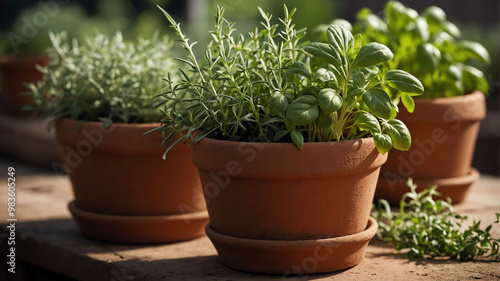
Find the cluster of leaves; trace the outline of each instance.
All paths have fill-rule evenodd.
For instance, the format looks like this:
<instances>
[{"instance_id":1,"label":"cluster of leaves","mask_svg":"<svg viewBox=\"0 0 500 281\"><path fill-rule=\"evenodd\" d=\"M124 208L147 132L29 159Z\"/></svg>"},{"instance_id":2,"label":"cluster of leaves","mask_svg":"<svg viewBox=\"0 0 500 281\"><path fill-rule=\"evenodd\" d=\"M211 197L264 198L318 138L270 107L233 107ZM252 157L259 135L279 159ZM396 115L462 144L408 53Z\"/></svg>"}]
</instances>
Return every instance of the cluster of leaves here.
<instances>
[{"instance_id":1,"label":"cluster of leaves","mask_svg":"<svg viewBox=\"0 0 500 281\"><path fill-rule=\"evenodd\" d=\"M380 199L377 207L372 214L380 224L377 234L380 239L394 244L396 250L410 249L407 254L408 258L447 257L464 261L473 259L479 256L483 256L500 259L500 239L493 238L490 233L492 225L487 226L483 231L480 226L481 221L473 221L472 225L463 230L462 223L467 222L467 217L454 212L450 201L434 200L432 196L440 196L436 186L431 187L419 193L415 192L417 187L409 178L408 185L411 190L403 196L400 202L400 213L393 213L387 201ZM500 217L500 213L496 213L497 223Z\"/></svg>"},{"instance_id":2,"label":"cluster of leaves","mask_svg":"<svg viewBox=\"0 0 500 281\"><path fill-rule=\"evenodd\" d=\"M461 35L460 30L452 23L446 19L446 14L441 8L434 6L429 7L420 15L414 10L396 1L390 1L386 4L384 20L366 8L362 9L358 14L359 21L353 28L355 34L362 34L365 42L377 42L387 45L394 53L394 59L388 63L390 68L399 68L414 74L423 84L426 90L422 97L447 97L461 95L478 89L486 94L490 88L484 73L472 65L490 63L490 57L487 50L479 43L460 39Z\"/></svg>"},{"instance_id":3,"label":"cluster of leaves","mask_svg":"<svg viewBox=\"0 0 500 281\"><path fill-rule=\"evenodd\" d=\"M188 56L178 59L189 67L185 70L181 69L182 81L176 84L170 83L170 89L162 95L172 102L160 130L169 131L164 140L173 141L175 134L180 134L196 143L206 136L233 141L293 141L300 150L305 142L321 142L349 140L373 135L378 151L385 153L393 147L402 150L409 150L411 139L409 131L400 120L395 119L398 109L384 89L390 88L417 96L424 91L420 81L408 73L400 70L389 70L384 63L392 59L393 55L389 48L379 43L362 44L361 35L355 36L343 26L335 25L328 28L328 43L315 42L307 44L301 42L305 29L296 30L291 18L296 10L289 11L284 5L284 18L280 19L281 25L271 23L272 16L261 10L263 30L256 28L247 38L243 35L234 36L234 24L223 18L224 8L218 7L215 30L211 32L212 38L203 60L198 60L192 49L194 44L182 33L180 26L167 12L163 11L175 30ZM187 102L187 117L179 113L176 106ZM192 93L191 99L180 99L181 94L187 92Z\"/></svg>"},{"instance_id":4,"label":"cluster of leaves","mask_svg":"<svg viewBox=\"0 0 500 281\"><path fill-rule=\"evenodd\" d=\"M155 37L150 40L139 39L136 43L124 41L120 32L110 38L100 33L81 42L75 39L70 42L66 33L61 33L57 35L50 34L53 47L48 51L51 57L50 64L46 67L38 69L45 74L44 81L29 85L36 102L35 106L27 108L33 110L43 118L49 119L51 123L60 118L68 117L75 120L86 121L102 121L107 126L113 122L128 123L137 123L156 122L160 119L162 114L157 108L167 101L162 99L151 102L153 97L166 90L166 84L160 77L168 77L168 72L176 66L176 61L170 58L171 43L166 37L162 38Z\"/></svg>"}]
</instances>

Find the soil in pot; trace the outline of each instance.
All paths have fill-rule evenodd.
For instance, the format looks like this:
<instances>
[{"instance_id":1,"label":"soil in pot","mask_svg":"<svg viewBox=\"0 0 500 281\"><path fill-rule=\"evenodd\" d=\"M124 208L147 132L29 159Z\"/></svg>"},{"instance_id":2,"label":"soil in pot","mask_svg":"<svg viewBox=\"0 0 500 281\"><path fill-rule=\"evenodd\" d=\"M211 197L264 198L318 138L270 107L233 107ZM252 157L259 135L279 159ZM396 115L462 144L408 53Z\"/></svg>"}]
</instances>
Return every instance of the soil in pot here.
<instances>
[{"instance_id":1,"label":"soil in pot","mask_svg":"<svg viewBox=\"0 0 500 281\"><path fill-rule=\"evenodd\" d=\"M160 146L162 138L159 133L142 136L142 134L158 126L158 124L114 124L105 130L100 122L83 122L80 132L77 130L78 122L70 119L61 119L56 125L56 137L59 142L64 164L55 165L54 169L66 168L72 183L75 196L74 205L70 208L83 234L93 238L115 242L146 243L172 242L201 236L208 217L196 168L191 164L191 148L187 145L178 145L170 152L165 161L161 158L164 148ZM128 240L109 234L116 233L120 236L118 229L125 229L135 223L149 225L148 231L138 227L129 228ZM173 232L185 231L180 235L175 235L176 239L172 241L169 227L177 227ZM181 219L179 215L186 215Z\"/></svg>"},{"instance_id":2,"label":"soil in pot","mask_svg":"<svg viewBox=\"0 0 500 281\"><path fill-rule=\"evenodd\" d=\"M211 221L211 231L227 237L267 241L310 241L309 247L318 247L316 240L360 234L366 229L380 167L388 157L376 151L372 138L361 139L349 141L322 143L305 143L303 150L299 150L291 143L253 143L224 141L205 138L193 147L193 162L198 168ZM278 271L283 273L285 268L290 268L294 265L288 260L278 262L283 265ZM269 255L279 260L288 258L284 248L280 255ZM218 251L222 255L238 255L236 246L232 253ZM254 272L268 272L252 268L239 268ZM339 259L346 258L334 254L331 258ZM332 267L328 271L341 269Z\"/></svg>"},{"instance_id":3,"label":"soil in pot","mask_svg":"<svg viewBox=\"0 0 500 281\"><path fill-rule=\"evenodd\" d=\"M30 90L23 84L28 83L36 83L43 79L43 74L36 69L36 65L47 66L49 62L49 58L47 54L43 53L38 54L28 55L6 55L0 56L0 71L2 76L3 90L5 98L11 110L17 114L28 115L31 113L22 111L21 110L23 106L32 104L34 103L32 96L20 95L25 92Z\"/></svg>"},{"instance_id":4,"label":"soil in pot","mask_svg":"<svg viewBox=\"0 0 500 281\"><path fill-rule=\"evenodd\" d=\"M408 177L412 177L416 183L434 184L445 181L453 181L465 177L471 173L471 164L480 122L486 115L486 111L484 94L480 92L474 92L466 95L448 98L420 99L415 99L415 112L410 114L402 107L398 116L408 127L412 135L412 145L409 151L403 151L391 150L387 163L383 165L375 197L389 199L391 204L398 204L401 197L395 195L387 196L391 193L403 194L410 189L405 184ZM463 185L454 192L448 193L455 204L464 200L466 192L473 182L470 182L465 189Z\"/></svg>"}]
</instances>

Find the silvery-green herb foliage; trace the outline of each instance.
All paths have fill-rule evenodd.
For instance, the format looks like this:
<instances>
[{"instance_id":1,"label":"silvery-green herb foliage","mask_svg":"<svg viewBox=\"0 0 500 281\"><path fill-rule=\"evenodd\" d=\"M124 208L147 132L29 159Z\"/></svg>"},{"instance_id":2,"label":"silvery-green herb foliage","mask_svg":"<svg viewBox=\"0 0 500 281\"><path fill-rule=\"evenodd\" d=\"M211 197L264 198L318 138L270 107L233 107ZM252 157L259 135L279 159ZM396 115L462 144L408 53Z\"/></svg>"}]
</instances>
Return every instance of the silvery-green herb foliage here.
<instances>
[{"instance_id":1,"label":"silvery-green herb foliage","mask_svg":"<svg viewBox=\"0 0 500 281\"><path fill-rule=\"evenodd\" d=\"M45 74L45 79L36 85L31 84L30 88L37 104L32 107L38 114L52 122L60 118L69 118L81 121L101 121L108 127L112 122L125 123L138 123L157 122L163 114L157 108L167 101L158 98L152 104L151 99L166 90L167 86L163 78L169 79L169 72L176 67L176 62L171 55L172 44L167 37L161 38L155 37L150 40L140 39L136 42L125 42L120 32L111 38L101 34L89 37L82 41L70 40L64 32L56 35L49 34L53 45L49 52L51 58L49 66L38 69Z\"/></svg>"},{"instance_id":2,"label":"silvery-green herb foliage","mask_svg":"<svg viewBox=\"0 0 500 281\"><path fill-rule=\"evenodd\" d=\"M165 141L174 145L178 142L189 139L194 143L206 137L232 141L275 142L293 142L301 150L305 142L324 142L348 140L372 136L379 151L384 154L393 147L402 150L408 150L412 141L407 127L396 117L398 109L383 87L391 87L416 96L424 91L423 86L415 77L401 70L392 70L382 66L394 56L388 47L378 43L361 44L361 36L354 36L342 26L333 25L328 28L328 43L315 42L309 43L302 41L306 29L296 29L292 19L296 9L290 11L284 6L284 15L279 24L272 24L272 16L259 9L263 19L261 28L257 27L246 36L236 33L234 25L223 17L224 8L218 7L215 19L215 30L211 32L212 40L201 59L194 54L193 45L182 31L180 25L167 12L163 11L175 30L187 56L177 59L185 64L185 68L181 69L182 78L180 83L170 83L169 90L162 95L171 102L167 107L167 114L159 130L167 131ZM176 106L188 101L187 115L179 114ZM179 98L186 92L193 93L190 99ZM184 137L176 139L176 135Z\"/></svg>"}]
</instances>

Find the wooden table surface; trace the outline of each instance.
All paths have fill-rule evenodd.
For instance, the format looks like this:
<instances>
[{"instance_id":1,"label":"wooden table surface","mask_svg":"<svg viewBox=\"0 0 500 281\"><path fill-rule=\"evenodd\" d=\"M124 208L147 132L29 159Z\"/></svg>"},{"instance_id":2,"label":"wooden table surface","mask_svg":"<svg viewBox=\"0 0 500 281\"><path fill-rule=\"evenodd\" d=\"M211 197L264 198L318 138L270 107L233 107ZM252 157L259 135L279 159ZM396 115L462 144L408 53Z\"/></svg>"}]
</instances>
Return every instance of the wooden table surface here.
<instances>
[{"instance_id":1,"label":"wooden table surface","mask_svg":"<svg viewBox=\"0 0 500 281\"><path fill-rule=\"evenodd\" d=\"M146 246L109 244L91 240L81 236L67 209L67 203L73 198L68 178L49 175L19 177L17 181L17 210L16 247L17 258L58 273L80 280L136 281L145 280L285 280L280 276L257 275L236 271L226 267L220 263L215 249L207 237L203 237L189 241L171 244ZM379 242L369 244L365 258L361 264L350 269L335 273L297 277L291 280L459 280L500 280L500 263L484 261L462 263L448 260L406 260L404 253L399 253ZM481 219L485 225L495 222L495 212L500 212L500 178L481 176L479 182L475 184L467 201L455 209L461 213L469 215L470 219ZM5 178L0 178L0 223L6 223L7 182ZM5 264L5 255L2 254L0 279L4 280ZM500 224L495 224L491 232L496 237L500 237ZM0 237L0 248L6 248L5 234ZM1 228L5 232L5 226Z\"/></svg>"}]
</instances>

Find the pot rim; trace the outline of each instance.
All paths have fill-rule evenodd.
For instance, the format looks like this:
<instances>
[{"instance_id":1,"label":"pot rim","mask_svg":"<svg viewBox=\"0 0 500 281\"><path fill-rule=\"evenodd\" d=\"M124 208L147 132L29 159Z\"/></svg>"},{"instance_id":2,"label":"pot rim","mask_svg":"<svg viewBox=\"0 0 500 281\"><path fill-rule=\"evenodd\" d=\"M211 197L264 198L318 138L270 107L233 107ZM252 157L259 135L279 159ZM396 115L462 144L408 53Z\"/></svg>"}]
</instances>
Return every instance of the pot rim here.
<instances>
[{"instance_id":1,"label":"pot rim","mask_svg":"<svg viewBox=\"0 0 500 281\"><path fill-rule=\"evenodd\" d=\"M220 240L224 240L228 243L233 243L241 244L239 245L245 247L282 248L301 248L321 245L326 246L359 242L371 240L376 234L378 227L378 223L373 217L369 217L366 228L361 232L349 235L337 237L312 239L308 240L272 240L254 239L235 237L222 234L215 231L210 222L206 226L205 230L207 235L210 239Z\"/></svg>"},{"instance_id":2,"label":"pot rim","mask_svg":"<svg viewBox=\"0 0 500 281\"><path fill-rule=\"evenodd\" d=\"M283 179L334 177L351 174L364 173L378 169L386 160L388 154L383 155L376 150L373 137L352 140L325 142L304 143L303 149L299 150L293 143L242 142L221 140L205 138L193 145L193 163L199 170L208 172L223 171L229 172L232 176L240 178Z\"/></svg>"}]
</instances>

